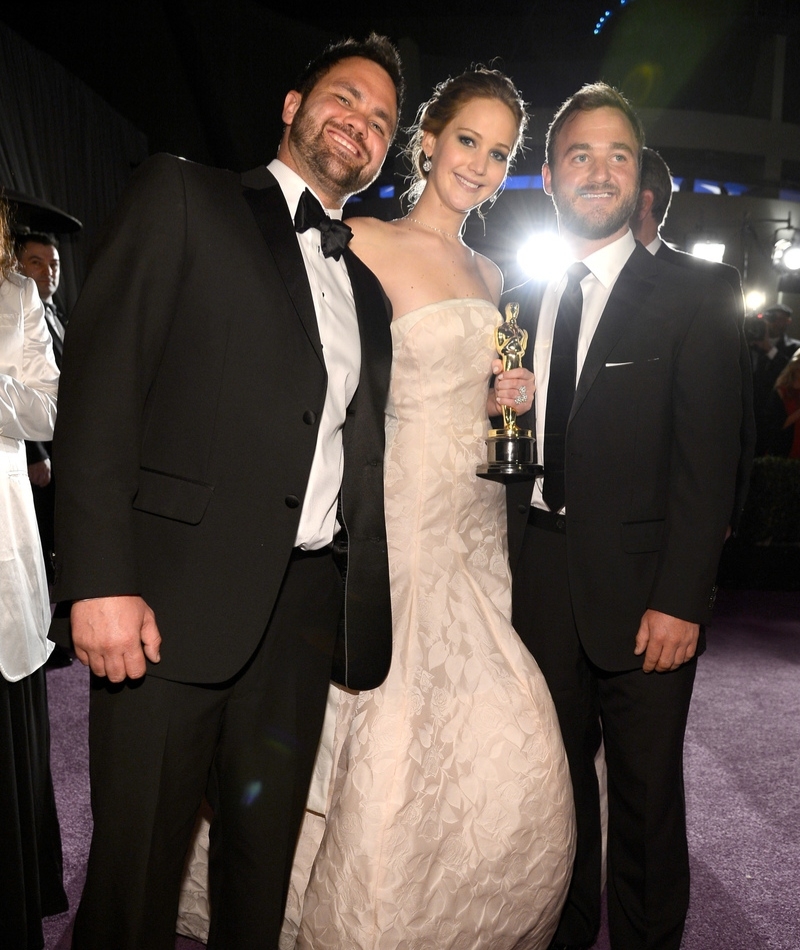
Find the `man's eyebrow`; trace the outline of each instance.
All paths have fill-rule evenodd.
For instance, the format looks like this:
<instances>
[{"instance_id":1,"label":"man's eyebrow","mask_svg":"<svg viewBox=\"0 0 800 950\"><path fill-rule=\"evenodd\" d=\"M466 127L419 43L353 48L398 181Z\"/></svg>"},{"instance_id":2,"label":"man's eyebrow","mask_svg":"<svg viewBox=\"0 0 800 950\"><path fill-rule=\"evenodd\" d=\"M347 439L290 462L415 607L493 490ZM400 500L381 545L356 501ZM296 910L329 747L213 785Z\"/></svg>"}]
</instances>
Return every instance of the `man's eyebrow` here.
<instances>
[{"instance_id":1,"label":"man's eyebrow","mask_svg":"<svg viewBox=\"0 0 800 950\"><path fill-rule=\"evenodd\" d=\"M569 145L566 151L566 154L576 151L593 151L593 147L590 143L584 142L582 143L573 143ZM620 150L628 152L632 155L634 151L628 143L622 142L612 142L609 147L611 151L616 151Z\"/></svg>"},{"instance_id":2,"label":"man's eyebrow","mask_svg":"<svg viewBox=\"0 0 800 950\"><path fill-rule=\"evenodd\" d=\"M337 80L331 86L340 88L348 92L351 98L363 103L365 97L361 90L344 80ZM379 108L374 110L374 114L385 122L392 128L395 121L385 110Z\"/></svg>"}]
</instances>

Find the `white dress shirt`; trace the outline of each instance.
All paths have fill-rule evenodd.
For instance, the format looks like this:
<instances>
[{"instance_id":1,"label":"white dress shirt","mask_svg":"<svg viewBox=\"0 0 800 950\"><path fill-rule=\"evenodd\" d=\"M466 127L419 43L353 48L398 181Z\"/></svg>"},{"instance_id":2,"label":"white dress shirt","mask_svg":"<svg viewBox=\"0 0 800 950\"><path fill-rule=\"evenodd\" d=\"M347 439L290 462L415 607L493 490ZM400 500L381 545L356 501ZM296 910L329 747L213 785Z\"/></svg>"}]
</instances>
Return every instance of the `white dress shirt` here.
<instances>
[{"instance_id":1,"label":"white dress shirt","mask_svg":"<svg viewBox=\"0 0 800 950\"><path fill-rule=\"evenodd\" d=\"M582 314L578 341L576 382L580 377L587 353L609 297L620 273L637 244L630 229L623 236L583 259L590 272L581 281L583 300ZM575 261L570 259L549 282L543 296L537 328L533 359L533 369L535 378L536 436L539 463L546 467L544 432L552 341L558 307L567 282L567 270ZM542 498L542 477L536 479L533 491L533 505L546 510L550 510Z\"/></svg>"},{"instance_id":2,"label":"white dress shirt","mask_svg":"<svg viewBox=\"0 0 800 950\"><path fill-rule=\"evenodd\" d=\"M294 545L311 550L323 547L331 542L337 530L336 509L343 471L342 429L345 421L346 409L358 386L361 362L360 337L352 289L344 259L324 258L320 245L320 232L313 227L297 235L311 289L328 378L326 398L320 422L315 452ZM302 178L277 158L267 166L280 185L290 213L294 217L301 195L306 188L313 191ZM325 209L330 217L341 219L342 209Z\"/></svg>"}]
</instances>

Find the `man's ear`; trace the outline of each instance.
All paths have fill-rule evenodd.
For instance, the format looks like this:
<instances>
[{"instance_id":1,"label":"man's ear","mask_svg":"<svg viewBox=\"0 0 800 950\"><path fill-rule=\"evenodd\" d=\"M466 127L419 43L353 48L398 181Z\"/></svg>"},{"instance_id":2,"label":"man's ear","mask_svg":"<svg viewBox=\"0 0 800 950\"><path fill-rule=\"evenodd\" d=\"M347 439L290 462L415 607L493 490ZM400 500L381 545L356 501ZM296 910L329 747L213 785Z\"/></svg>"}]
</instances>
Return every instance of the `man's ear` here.
<instances>
[{"instance_id":1,"label":"man's ear","mask_svg":"<svg viewBox=\"0 0 800 950\"><path fill-rule=\"evenodd\" d=\"M543 190L548 196L552 197L552 190L551 173L549 165L545 162L542 167L542 172Z\"/></svg>"},{"instance_id":2,"label":"man's ear","mask_svg":"<svg viewBox=\"0 0 800 950\"><path fill-rule=\"evenodd\" d=\"M288 126L292 124L293 119L299 108L302 101L302 95L298 92L293 90L287 93L284 103L282 118L284 125Z\"/></svg>"},{"instance_id":3,"label":"man's ear","mask_svg":"<svg viewBox=\"0 0 800 950\"><path fill-rule=\"evenodd\" d=\"M649 189L641 189L637 204L636 217L641 222L646 220L651 214L654 201L654 192Z\"/></svg>"}]
</instances>

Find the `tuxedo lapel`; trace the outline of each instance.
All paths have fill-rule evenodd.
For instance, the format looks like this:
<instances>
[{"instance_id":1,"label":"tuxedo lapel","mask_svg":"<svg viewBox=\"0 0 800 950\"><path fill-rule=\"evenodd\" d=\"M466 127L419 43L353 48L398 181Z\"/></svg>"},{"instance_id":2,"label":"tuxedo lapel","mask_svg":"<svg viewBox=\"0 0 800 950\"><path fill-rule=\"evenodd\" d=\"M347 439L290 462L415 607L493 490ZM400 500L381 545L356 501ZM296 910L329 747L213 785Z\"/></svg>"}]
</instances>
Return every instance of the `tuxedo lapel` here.
<instances>
[{"instance_id":1,"label":"tuxedo lapel","mask_svg":"<svg viewBox=\"0 0 800 950\"><path fill-rule=\"evenodd\" d=\"M654 273L656 267L653 257L642 247L638 245L620 274L608 300L589 348L578 383L570 417L574 417L590 390L599 372L605 365L608 356L631 322L638 318L639 312L646 311L649 298L655 286Z\"/></svg>"},{"instance_id":2,"label":"tuxedo lapel","mask_svg":"<svg viewBox=\"0 0 800 950\"><path fill-rule=\"evenodd\" d=\"M272 175L263 167L242 175L243 195L249 205L266 244L275 262L277 270L302 324L320 359L323 360L321 343L312 294L293 224L280 188Z\"/></svg>"},{"instance_id":3,"label":"tuxedo lapel","mask_svg":"<svg viewBox=\"0 0 800 950\"><path fill-rule=\"evenodd\" d=\"M351 283L358 322L361 348L361 369L358 388L349 409L354 411L361 405L384 406L391 367L392 347L390 326L391 320L391 306L376 278L353 252L346 248L344 257Z\"/></svg>"}]
</instances>

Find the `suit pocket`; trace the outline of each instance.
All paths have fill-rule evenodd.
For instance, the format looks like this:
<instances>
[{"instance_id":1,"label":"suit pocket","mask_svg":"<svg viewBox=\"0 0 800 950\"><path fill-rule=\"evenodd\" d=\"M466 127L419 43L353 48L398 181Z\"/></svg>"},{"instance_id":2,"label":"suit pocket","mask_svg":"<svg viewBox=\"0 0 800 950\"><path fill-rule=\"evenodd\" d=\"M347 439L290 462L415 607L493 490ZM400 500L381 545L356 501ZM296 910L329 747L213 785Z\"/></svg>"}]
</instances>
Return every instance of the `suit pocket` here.
<instances>
[{"instance_id":1,"label":"suit pocket","mask_svg":"<svg viewBox=\"0 0 800 950\"><path fill-rule=\"evenodd\" d=\"M624 551L628 553L641 553L658 551L661 546L664 528L664 519L636 522L622 523L622 546Z\"/></svg>"},{"instance_id":2,"label":"suit pocket","mask_svg":"<svg viewBox=\"0 0 800 950\"><path fill-rule=\"evenodd\" d=\"M148 469L140 469L139 488L133 502L133 509L193 525L199 524L203 517L213 494L213 487L205 484Z\"/></svg>"}]
</instances>

